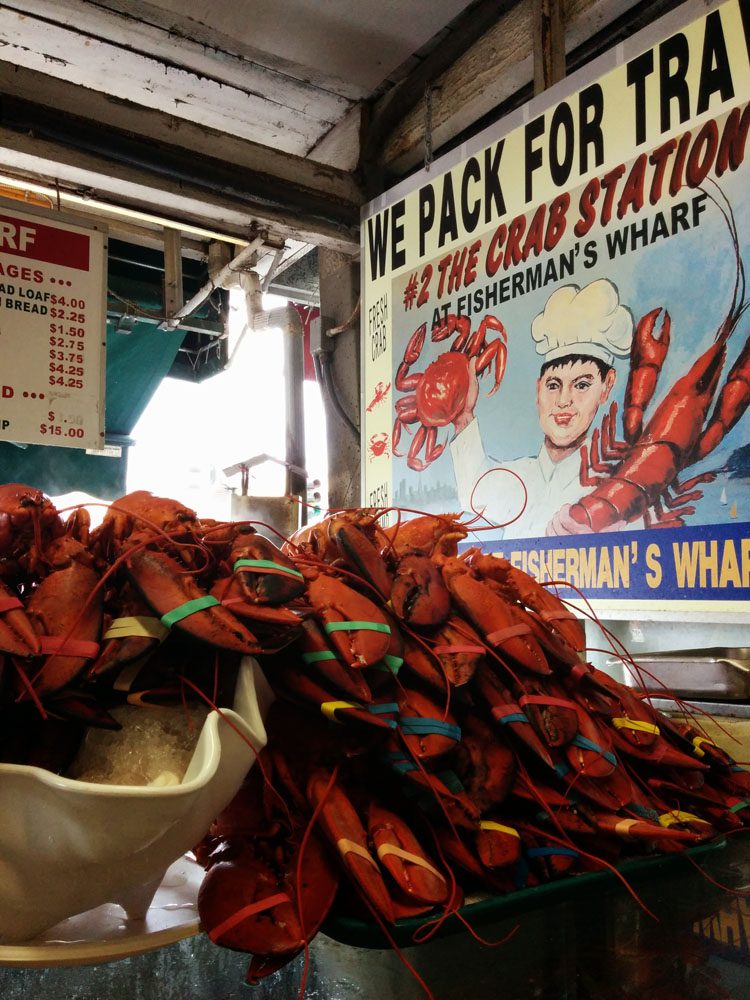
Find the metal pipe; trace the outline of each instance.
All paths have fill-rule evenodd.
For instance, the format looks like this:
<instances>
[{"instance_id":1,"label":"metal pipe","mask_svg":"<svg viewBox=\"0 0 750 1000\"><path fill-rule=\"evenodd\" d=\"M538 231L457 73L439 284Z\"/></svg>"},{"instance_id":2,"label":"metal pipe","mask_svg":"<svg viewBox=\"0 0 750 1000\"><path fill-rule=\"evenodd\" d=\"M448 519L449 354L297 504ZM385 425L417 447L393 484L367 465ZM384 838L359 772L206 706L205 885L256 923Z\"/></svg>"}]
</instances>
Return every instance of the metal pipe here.
<instances>
[{"instance_id":1,"label":"metal pipe","mask_svg":"<svg viewBox=\"0 0 750 1000\"><path fill-rule=\"evenodd\" d=\"M283 325L284 354L286 428L287 495L300 497L303 502L300 505L300 525L307 524L307 510L304 502L307 495L307 478L294 469L306 469L304 410L304 391L303 327L298 312L292 307L287 307L287 322Z\"/></svg>"},{"instance_id":2,"label":"metal pipe","mask_svg":"<svg viewBox=\"0 0 750 1000\"><path fill-rule=\"evenodd\" d=\"M259 249L263 242L263 238L259 236L254 239L232 260L222 268L214 278L209 278L208 282L179 310L170 318L160 325L160 329L173 329L179 326L180 320L190 316L196 309L200 307L215 289L223 287L228 279L236 272L240 271L253 254Z\"/></svg>"}]
</instances>

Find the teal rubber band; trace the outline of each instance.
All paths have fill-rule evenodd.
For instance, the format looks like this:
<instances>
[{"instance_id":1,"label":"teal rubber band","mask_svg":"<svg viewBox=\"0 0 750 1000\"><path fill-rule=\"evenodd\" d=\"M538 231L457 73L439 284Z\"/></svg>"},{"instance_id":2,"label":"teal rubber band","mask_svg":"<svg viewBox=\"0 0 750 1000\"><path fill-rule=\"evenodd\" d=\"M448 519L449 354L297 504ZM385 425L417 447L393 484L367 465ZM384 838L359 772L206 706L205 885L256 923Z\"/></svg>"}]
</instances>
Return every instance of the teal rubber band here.
<instances>
[{"instance_id":1,"label":"teal rubber band","mask_svg":"<svg viewBox=\"0 0 750 1000\"><path fill-rule=\"evenodd\" d=\"M390 627L386 623L362 621L337 621L324 624L325 632L330 633L340 631L346 631L363 630L379 632L387 634L391 633Z\"/></svg>"},{"instance_id":2,"label":"teal rubber band","mask_svg":"<svg viewBox=\"0 0 750 1000\"><path fill-rule=\"evenodd\" d=\"M610 752L606 751L597 744L585 737L578 734L571 742L572 745L598 753L614 766L617 766L617 758Z\"/></svg>"},{"instance_id":3,"label":"teal rubber band","mask_svg":"<svg viewBox=\"0 0 750 1000\"><path fill-rule=\"evenodd\" d=\"M275 562L273 560L255 559L237 559L232 567L235 572L239 569L272 569L280 573L292 576L304 580L303 573Z\"/></svg>"},{"instance_id":4,"label":"teal rubber band","mask_svg":"<svg viewBox=\"0 0 750 1000\"><path fill-rule=\"evenodd\" d=\"M170 628L175 624L195 613L212 606L220 605L220 601L211 595L205 595L188 601L162 616L160 620L165 627Z\"/></svg>"},{"instance_id":5,"label":"teal rubber band","mask_svg":"<svg viewBox=\"0 0 750 1000\"><path fill-rule=\"evenodd\" d=\"M366 706L368 711L374 714L379 714L398 713L398 703L382 703L380 704L375 704Z\"/></svg>"},{"instance_id":6,"label":"teal rubber band","mask_svg":"<svg viewBox=\"0 0 750 1000\"><path fill-rule=\"evenodd\" d=\"M438 773L437 776L449 790L451 793L458 794L464 791L464 786L456 774L450 770L445 770Z\"/></svg>"},{"instance_id":7,"label":"teal rubber band","mask_svg":"<svg viewBox=\"0 0 750 1000\"><path fill-rule=\"evenodd\" d=\"M565 762L561 761L554 765L554 769L559 777L563 777L570 772L570 768Z\"/></svg>"},{"instance_id":8,"label":"teal rubber band","mask_svg":"<svg viewBox=\"0 0 750 1000\"><path fill-rule=\"evenodd\" d=\"M648 807L643 806L637 803L631 802L626 807L626 809L643 818L653 821L658 821L659 815L657 811Z\"/></svg>"},{"instance_id":9,"label":"teal rubber band","mask_svg":"<svg viewBox=\"0 0 750 1000\"><path fill-rule=\"evenodd\" d=\"M748 806L750 806L750 799L745 799L730 807L730 811L735 813Z\"/></svg>"},{"instance_id":10,"label":"teal rubber band","mask_svg":"<svg viewBox=\"0 0 750 1000\"><path fill-rule=\"evenodd\" d=\"M391 767L392 767L397 771L401 773L407 773L417 769L417 765L412 761L402 758L403 759L389 761Z\"/></svg>"},{"instance_id":11,"label":"teal rubber band","mask_svg":"<svg viewBox=\"0 0 750 1000\"><path fill-rule=\"evenodd\" d=\"M420 735L443 735L456 741L461 741L461 730L458 726L435 719L415 717L401 717L399 724L403 734Z\"/></svg>"},{"instance_id":12,"label":"teal rubber band","mask_svg":"<svg viewBox=\"0 0 750 1000\"><path fill-rule=\"evenodd\" d=\"M495 716L496 721L504 725L507 724L516 722L521 723L529 723L528 717L523 713L514 713L504 716Z\"/></svg>"},{"instance_id":13,"label":"teal rubber band","mask_svg":"<svg viewBox=\"0 0 750 1000\"><path fill-rule=\"evenodd\" d=\"M335 653L330 650L322 650L302 653L302 658L305 663L313 663L323 661L337 660L338 659Z\"/></svg>"}]
</instances>

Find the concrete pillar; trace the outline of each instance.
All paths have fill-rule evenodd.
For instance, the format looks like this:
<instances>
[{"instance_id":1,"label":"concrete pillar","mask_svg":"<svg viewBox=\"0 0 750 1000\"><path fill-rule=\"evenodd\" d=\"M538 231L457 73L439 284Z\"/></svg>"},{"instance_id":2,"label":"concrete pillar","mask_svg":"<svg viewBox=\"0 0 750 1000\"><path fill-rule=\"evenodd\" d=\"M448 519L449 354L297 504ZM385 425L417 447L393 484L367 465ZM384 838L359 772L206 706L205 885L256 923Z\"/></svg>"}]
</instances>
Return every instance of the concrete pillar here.
<instances>
[{"instance_id":1,"label":"concrete pillar","mask_svg":"<svg viewBox=\"0 0 750 1000\"><path fill-rule=\"evenodd\" d=\"M334 507L346 507L359 506L361 502L360 462L361 458L360 440L337 412L324 389L329 463L329 506ZM359 301L359 260L329 249L320 248L319 255L321 315L335 327L346 324L354 313ZM340 404L356 427L360 428L360 321L358 315L350 327L337 334L334 339L332 373Z\"/></svg>"}]
</instances>

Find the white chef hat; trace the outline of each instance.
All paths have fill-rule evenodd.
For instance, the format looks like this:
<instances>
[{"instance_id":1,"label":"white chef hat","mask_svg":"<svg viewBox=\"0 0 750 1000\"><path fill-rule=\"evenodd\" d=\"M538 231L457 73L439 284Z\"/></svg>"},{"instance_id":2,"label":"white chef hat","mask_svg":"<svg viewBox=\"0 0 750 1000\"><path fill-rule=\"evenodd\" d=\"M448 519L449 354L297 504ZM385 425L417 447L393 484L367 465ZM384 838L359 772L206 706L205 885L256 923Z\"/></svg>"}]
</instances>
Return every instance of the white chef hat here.
<instances>
[{"instance_id":1,"label":"white chef hat","mask_svg":"<svg viewBox=\"0 0 750 1000\"><path fill-rule=\"evenodd\" d=\"M581 354L596 358L611 366L616 358L628 357L631 348L634 324L631 311L620 304L617 287L607 279L598 279L582 288L576 285L566 285L555 290L550 296L543 311L533 320L531 331L537 353L544 356L544 364L572 354Z\"/></svg>"}]
</instances>

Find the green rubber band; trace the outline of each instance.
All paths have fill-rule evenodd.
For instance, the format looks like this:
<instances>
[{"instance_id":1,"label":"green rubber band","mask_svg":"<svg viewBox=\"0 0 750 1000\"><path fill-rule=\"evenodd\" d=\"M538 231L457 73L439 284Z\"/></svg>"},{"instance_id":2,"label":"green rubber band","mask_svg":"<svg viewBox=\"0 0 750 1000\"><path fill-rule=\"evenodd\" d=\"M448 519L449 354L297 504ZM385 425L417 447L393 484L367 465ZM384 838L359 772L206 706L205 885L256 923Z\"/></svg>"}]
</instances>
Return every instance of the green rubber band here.
<instances>
[{"instance_id":1,"label":"green rubber band","mask_svg":"<svg viewBox=\"0 0 750 1000\"><path fill-rule=\"evenodd\" d=\"M235 572L240 568L272 569L278 572L299 578L304 580L303 573L275 562L273 560L255 559L237 559L232 567Z\"/></svg>"},{"instance_id":2,"label":"green rubber band","mask_svg":"<svg viewBox=\"0 0 750 1000\"><path fill-rule=\"evenodd\" d=\"M302 653L302 658L305 663L313 663L323 661L337 660L338 659L335 653L330 650L322 650Z\"/></svg>"},{"instance_id":3,"label":"green rubber band","mask_svg":"<svg viewBox=\"0 0 750 1000\"><path fill-rule=\"evenodd\" d=\"M363 621L337 621L324 624L325 632L330 633L340 631L366 630L390 634L390 628L386 623Z\"/></svg>"},{"instance_id":4,"label":"green rubber band","mask_svg":"<svg viewBox=\"0 0 750 1000\"><path fill-rule=\"evenodd\" d=\"M750 806L750 799L746 799L742 800L731 807L729 811L735 813L748 806Z\"/></svg>"},{"instance_id":5,"label":"green rubber band","mask_svg":"<svg viewBox=\"0 0 750 1000\"><path fill-rule=\"evenodd\" d=\"M211 595L204 595L204 596L190 600L162 616L160 620L165 627L170 628L178 622L197 612L216 605L220 605L220 601Z\"/></svg>"}]
</instances>

